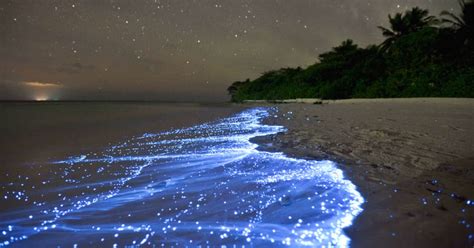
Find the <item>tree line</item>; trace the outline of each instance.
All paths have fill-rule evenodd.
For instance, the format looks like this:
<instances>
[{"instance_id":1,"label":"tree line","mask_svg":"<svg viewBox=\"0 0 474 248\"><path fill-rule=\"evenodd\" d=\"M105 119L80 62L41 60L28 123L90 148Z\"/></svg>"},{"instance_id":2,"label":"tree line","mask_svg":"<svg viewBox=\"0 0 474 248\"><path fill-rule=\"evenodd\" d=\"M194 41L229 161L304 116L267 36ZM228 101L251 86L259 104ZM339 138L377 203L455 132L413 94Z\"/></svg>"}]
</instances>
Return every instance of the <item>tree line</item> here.
<instances>
[{"instance_id":1,"label":"tree line","mask_svg":"<svg viewBox=\"0 0 474 248\"><path fill-rule=\"evenodd\" d=\"M381 44L368 46L363 49L349 39L330 51L319 55L319 62L304 68L284 68L266 72L256 79L234 82L228 89L232 101L237 102L245 100L267 100L301 98L313 98L334 99L357 98L414 97L474 97L474 0L458 0L462 11L459 15L446 11L441 12L439 17L431 16L427 10L416 7L393 16L388 15L390 27L379 27L385 39Z\"/></svg>"}]
</instances>

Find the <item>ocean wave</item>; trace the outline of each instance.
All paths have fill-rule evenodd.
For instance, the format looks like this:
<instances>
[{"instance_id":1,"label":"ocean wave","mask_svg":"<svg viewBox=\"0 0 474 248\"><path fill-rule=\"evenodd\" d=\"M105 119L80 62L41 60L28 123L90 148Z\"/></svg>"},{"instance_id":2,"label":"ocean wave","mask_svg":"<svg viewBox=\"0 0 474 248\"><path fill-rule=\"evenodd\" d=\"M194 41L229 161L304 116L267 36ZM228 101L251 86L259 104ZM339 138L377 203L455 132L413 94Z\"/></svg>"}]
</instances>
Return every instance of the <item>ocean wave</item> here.
<instances>
[{"instance_id":1,"label":"ocean wave","mask_svg":"<svg viewBox=\"0 0 474 248\"><path fill-rule=\"evenodd\" d=\"M350 241L343 231L362 210L363 198L352 183L344 178L342 171L331 161L318 161L290 158L281 153L271 153L257 150L257 145L250 142L253 137L269 135L284 131L284 127L265 125L260 122L278 109L254 108L225 119L188 128L153 134L145 134L99 152L79 155L35 167L40 172L37 179L21 177L4 184L4 203L14 206L0 213L0 246L14 245L31 246L40 242L45 246L167 246L214 246L218 245L269 246L311 246L344 247L349 246Z\"/></svg>"}]
</instances>

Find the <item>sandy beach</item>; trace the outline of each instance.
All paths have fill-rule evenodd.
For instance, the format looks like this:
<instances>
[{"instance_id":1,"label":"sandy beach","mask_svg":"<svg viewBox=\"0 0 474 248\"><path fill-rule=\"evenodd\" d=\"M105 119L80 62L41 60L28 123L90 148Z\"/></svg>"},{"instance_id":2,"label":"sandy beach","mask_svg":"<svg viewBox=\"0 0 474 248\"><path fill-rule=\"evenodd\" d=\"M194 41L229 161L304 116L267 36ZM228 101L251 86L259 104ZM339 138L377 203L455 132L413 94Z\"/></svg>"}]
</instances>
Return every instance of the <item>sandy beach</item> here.
<instances>
[{"instance_id":1,"label":"sandy beach","mask_svg":"<svg viewBox=\"0 0 474 248\"><path fill-rule=\"evenodd\" d=\"M355 183L366 200L363 213L359 215L352 227L345 232L352 238L352 247L471 247L474 242L474 206L472 202L474 198L474 99L453 99L421 98L417 99L348 100L327 102L321 105L297 104L284 104L276 105L280 111L274 116L266 120L268 123L282 125L288 128L288 132L255 140L261 145L261 149L281 151L292 156L316 159L330 159L336 161L350 180Z\"/></svg>"},{"instance_id":2,"label":"sandy beach","mask_svg":"<svg viewBox=\"0 0 474 248\"><path fill-rule=\"evenodd\" d=\"M364 210L346 232L353 247L472 247L474 227L474 99L396 99L362 100L326 101L322 104L285 104L269 105L271 115L265 119L265 123L287 127L286 132L253 138L252 141L260 145L259 149L285 153L291 157L319 160L329 159L336 162L365 199ZM45 197L30 192L31 186L40 187L48 175L65 174L60 169L68 166L52 166L46 162L86 153L87 157L102 156L101 149L134 136L193 125L222 118L259 105L190 105L77 103L23 104L2 105L2 115L7 117L0 127L5 131L1 141L3 171L0 176L3 182L29 177L27 184L7 184L20 186L13 192L20 191L53 203L57 194ZM306 214L305 220L318 215L310 208L311 201L304 199L270 211L272 222L285 223L286 215ZM150 194L150 208L143 208L143 200L130 202L122 208L124 216L129 216L129 208L144 210L138 216L150 218L158 206L163 206L162 196ZM254 168L257 176L267 170L286 173L281 159L263 160L256 164L264 167ZM72 178L90 178L94 182L107 179L110 174L88 173L91 166L102 167L101 160L97 160ZM141 146L143 155L155 155L166 148L148 147L144 144L153 145L156 140L137 144L131 143L133 149L123 148L124 154ZM232 127L232 125L218 125L189 131L185 136L221 134L216 127ZM29 209L29 203L12 200L1 203L2 212L18 209ZM151 178L166 175L151 167L134 183L149 182ZM140 160L114 165L111 175L129 171L119 166L144 162ZM241 197L254 188L253 196L264 192L250 185L237 194ZM336 199L346 197L334 188L324 191ZM235 187L241 189L243 175L233 173ZM302 181L294 181L300 190L315 191ZM173 178L189 172L176 170L172 164ZM167 235L155 237L149 244L162 242ZM27 242L35 242L47 236L33 235ZM215 164L216 157L201 163L205 166ZM298 172L301 164L286 164ZM59 179L50 184L53 188L64 183ZM189 188L191 192L201 186L208 185L199 183ZM76 164L70 166L81 168L81 161L75 157ZM109 198L122 203L119 194ZM93 219L92 225L108 223ZM206 143L201 145L205 151L212 145ZM170 200L176 190L170 186ZM210 214L219 221L220 213ZM160 223L162 217L155 217L154 223ZM114 156L125 156L120 149ZM111 204L106 201L92 208ZM71 193L81 194L88 191L77 190ZM225 168L237 169L239 163ZM218 177L228 175L217 170ZM200 142L190 142L191 149ZM216 194L219 203L224 196ZM104 154L109 162L111 154ZM216 182L231 180L219 178ZM287 189L283 182L280 190ZM4 187L3 192L13 191ZM175 150L182 146L170 146ZM85 238L78 234L75 239ZM190 216L194 222L197 215ZM132 191L141 187L130 187ZM2 218L10 220L8 214ZM227 189L221 192L234 192Z\"/></svg>"}]
</instances>

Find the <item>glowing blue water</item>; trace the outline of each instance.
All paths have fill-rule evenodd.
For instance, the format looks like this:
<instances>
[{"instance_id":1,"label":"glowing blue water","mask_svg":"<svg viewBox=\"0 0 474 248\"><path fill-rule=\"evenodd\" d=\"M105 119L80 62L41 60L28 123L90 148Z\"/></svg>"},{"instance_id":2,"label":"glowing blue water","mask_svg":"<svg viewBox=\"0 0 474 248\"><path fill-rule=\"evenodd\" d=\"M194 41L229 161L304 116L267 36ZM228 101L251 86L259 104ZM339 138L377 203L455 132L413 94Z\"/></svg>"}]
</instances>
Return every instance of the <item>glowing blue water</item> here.
<instances>
[{"instance_id":1,"label":"glowing blue water","mask_svg":"<svg viewBox=\"0 0 474 248\"><path fill-rule=\"evenodd\" d=\"M269 153L256 150L257 145L248 141L253 137L273 134L284 131L284 127L263 125L260 121L267 116L269 110L260 108L246 111L235 116L212 123L156 134L147 134L101 152L83 155L41 166L41 183L29 183L32 179L24 177L6 184L5 201L16 201L18 205L0 213L0 246L8 245L31 246L37 244L48 246L113 246L140 245L189 246L242 245L258 247L263 246L349 246L349 240L341 229L350 225L354 217L362 211L361 206L363 199L354 186L331 161L313 161L289 158L280 153Z\"/></svg>"}]
</instances>

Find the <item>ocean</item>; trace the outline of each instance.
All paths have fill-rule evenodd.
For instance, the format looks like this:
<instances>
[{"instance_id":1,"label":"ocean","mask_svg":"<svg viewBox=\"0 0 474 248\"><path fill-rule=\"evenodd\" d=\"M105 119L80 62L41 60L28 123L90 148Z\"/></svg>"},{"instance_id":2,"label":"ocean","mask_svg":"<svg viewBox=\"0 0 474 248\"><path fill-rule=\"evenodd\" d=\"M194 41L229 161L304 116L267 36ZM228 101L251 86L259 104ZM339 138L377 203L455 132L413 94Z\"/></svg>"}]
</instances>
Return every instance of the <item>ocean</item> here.
<instances>
[{"instance_id":1,"label":"ocean","mask_svg":"<svg viewBox=\"0 0 474 248\"><path fill-rule=\"evenodd\" d=\"M39 244L46 247L133 247L137 246L156 247L200 247L228 246L262 247L309 246L346 247L350 245L350 240L343 231L362 210L361 206L364 200L361 195L334 162L291 158L281 153L260 151L249 139L285 131L285 127L265 125L262 120L271 116L283 114L276 108L252 108L220 107L203 105L165 106L146 107L146 114L136 114L137 106L127 107L129 112L110 114L117 106L106 105L100 115L87 115L94 119L103 118L109 122L112 116L127 119L123 124L108 130L115 133L134 123L126 118L136 118L136 122L147 124L116 136L108 143L100 142L86 148L63 151L34 161L34 156L15 166L21 169L2 168L0 210L0 246L32 247ZM73 117L67 121L60 120L50 117L58 122L53 127L81 122ZM87 131L90 140L101 135L99 131ZM158 128L152 128L153 121L169 121L174 124L155 124ZM2 130L14 131L13 125L6 125ZM193 119L179 123L176 119ZM194 120L190 113L198 113ZM13 165L19 160L9 160ZM55 106L60 110L66 106ZM49 141L45 135L43 143ZM161 116L151 117L154 113Z\"/></svg>"}]
</instances>

